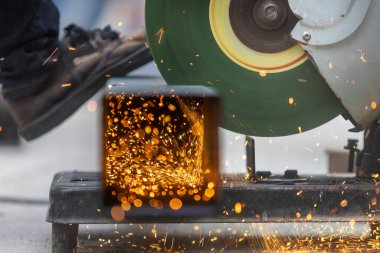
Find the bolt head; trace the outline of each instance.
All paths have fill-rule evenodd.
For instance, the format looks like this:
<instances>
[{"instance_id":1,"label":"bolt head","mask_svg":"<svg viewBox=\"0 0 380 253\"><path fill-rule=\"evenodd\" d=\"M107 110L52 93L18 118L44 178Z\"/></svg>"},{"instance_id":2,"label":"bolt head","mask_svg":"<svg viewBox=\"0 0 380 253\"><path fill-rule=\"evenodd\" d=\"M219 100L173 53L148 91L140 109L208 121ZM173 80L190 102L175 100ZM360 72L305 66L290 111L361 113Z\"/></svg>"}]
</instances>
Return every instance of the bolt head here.
<instances>
[{"instance_id":1,"label":"bolt head","mask_svg":"<svg viewBox=\"0 0 380 253\"><path fill-rule=\"evenodd\" d=\"M277 6L273 4L268 4L268 5L264 7L264 15L266 19L270 20L274 20L278 18L279 13L278 6Z\"/></svg>"},{"instance_id":2,"label":"bolt head","mask_svg":"<svg viewBox=\"0 0 380 253\"><path fill-rule=\"evenodd\" d=\"M303 36L304 41L309 41L311 38L311 34L309 32L305 32L304 31Z\"/></svg>"}]
</instances>

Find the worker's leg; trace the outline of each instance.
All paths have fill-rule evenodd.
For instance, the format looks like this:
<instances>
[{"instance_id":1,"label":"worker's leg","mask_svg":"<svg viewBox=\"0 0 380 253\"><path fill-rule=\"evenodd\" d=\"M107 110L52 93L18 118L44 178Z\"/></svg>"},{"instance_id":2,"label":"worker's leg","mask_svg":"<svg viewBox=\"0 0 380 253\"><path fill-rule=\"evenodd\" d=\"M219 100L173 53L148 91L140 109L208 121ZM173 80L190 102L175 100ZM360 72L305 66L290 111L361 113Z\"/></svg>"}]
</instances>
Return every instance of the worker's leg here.
<instances>
[{"instance_id":1,"label":"worker's leg","mask_svg":"<svg viewBox=\"0 0 380 253\"><path fill-rule=\"evenodd\" d=\"M3 94L11 113L17 124L21 135L28 140L34 139L53 129L68 117L103 86L108 76L118 76L123 75L152 60L150 52L146 46L145 35L143 30L127 37L120 35L109 27L87 31L75 25L71 25L65 28L65 33L61 43L57 41L59 16L57 10L50 0L11 0L21 3L33 3L23 7L32 9L33 15L26 14L28 20L18 23L13 31L0 32L0 58L3 58L0 64L0 81L3 85ZM10 15L6 17L13 19L25 14L17 8L21 6L15 5L14 16ZM0 24L5 17L1 16ZM1 3L10 1L0 0Z\"/></svg>"},{"instance_id":2,"label":"worker's leg","mask_svg":"<svg viewBox=\"0 0 380 253\"><path fill-rule=\"evenodd\" d=\"M57 48L58 42L59 12L50 0L0 0L0 81L5 99L14 99L19 98L33 94L44 88L45 80L49 77L51 65L44 63L51 53Z\"/></svg>"}]
</instances>

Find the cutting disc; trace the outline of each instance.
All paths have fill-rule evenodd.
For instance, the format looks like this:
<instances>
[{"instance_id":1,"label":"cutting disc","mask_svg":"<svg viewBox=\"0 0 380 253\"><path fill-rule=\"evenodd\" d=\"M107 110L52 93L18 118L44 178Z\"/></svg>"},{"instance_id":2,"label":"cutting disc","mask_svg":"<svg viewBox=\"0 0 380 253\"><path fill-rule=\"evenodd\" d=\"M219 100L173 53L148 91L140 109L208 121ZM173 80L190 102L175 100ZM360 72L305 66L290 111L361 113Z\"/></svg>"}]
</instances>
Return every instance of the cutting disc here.
<instances>
[{"instance_id":1,"label":"cutting disc","mask_svg":"<svg viewBox=\"0 0 380 253\"><path fill-rule=\"evenodd\" d=\"M156 63L162 75L168 84L199 85L211 86L219 90L223 100L223 116L222 127L232 131L255 136L281 136L293 134L308 130L321 125L339 115L343 110L339 102L302 49L288 35L297 21L291 12L286 1L278 0L146 0L146 27L150 46Z\"/></svg>"}]
</instances>

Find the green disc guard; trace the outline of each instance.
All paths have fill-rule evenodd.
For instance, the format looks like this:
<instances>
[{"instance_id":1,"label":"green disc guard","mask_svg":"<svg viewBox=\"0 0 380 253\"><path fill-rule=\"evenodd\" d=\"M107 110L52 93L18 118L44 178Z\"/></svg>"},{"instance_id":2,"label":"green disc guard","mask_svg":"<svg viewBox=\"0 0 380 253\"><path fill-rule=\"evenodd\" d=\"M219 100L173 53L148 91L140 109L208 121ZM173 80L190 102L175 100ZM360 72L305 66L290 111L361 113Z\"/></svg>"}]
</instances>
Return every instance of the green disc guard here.
<instances>
[{"instance_id":1,"label":"green disc guard","mask_svg":"<svg viewBox=\"0 0 380 253\"><path fill-rule=\"evenodd\" d=\"M257 72L249 70L237 64L228 58L219 47L213 36L209 21L209 0L146 0L146 27L150 46L156 63L162 75L168 84L199 85L211 86L219 90L223 100L223 116L222 127L232 131L248 135L261 136L281 136L293 134L320 126L340 114L344 109L309 59L296 68L283 72L269 74L262 78ZM295 102L289 103L290 97Z\"/></svg>"}]
</instances>

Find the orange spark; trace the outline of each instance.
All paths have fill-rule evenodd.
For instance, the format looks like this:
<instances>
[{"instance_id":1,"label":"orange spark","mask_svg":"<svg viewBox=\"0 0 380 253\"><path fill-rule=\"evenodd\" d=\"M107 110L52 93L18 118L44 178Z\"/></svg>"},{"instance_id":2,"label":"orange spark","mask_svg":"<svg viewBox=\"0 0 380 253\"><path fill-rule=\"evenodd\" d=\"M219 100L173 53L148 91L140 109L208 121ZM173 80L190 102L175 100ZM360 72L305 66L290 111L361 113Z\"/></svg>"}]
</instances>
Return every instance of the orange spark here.
<instances>
[{"instance_id":1,"label":"orange spark","mask_svg":"<svg viewBox=\"0 0 380 253\"><path fill-rule=\"evenodd\" d=\"M50 55L50 56L44 61L43 66L46 65L46 64L54 55L58 50L58 46Z\"/></svg>"}]
</instances>

